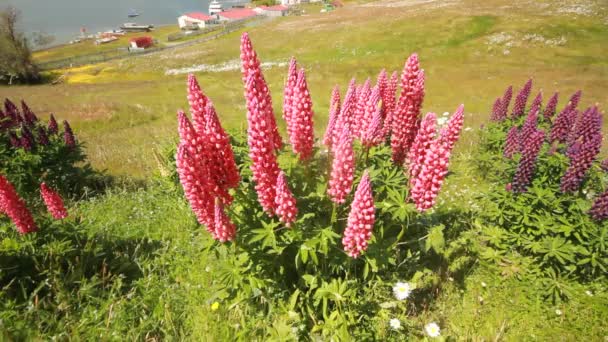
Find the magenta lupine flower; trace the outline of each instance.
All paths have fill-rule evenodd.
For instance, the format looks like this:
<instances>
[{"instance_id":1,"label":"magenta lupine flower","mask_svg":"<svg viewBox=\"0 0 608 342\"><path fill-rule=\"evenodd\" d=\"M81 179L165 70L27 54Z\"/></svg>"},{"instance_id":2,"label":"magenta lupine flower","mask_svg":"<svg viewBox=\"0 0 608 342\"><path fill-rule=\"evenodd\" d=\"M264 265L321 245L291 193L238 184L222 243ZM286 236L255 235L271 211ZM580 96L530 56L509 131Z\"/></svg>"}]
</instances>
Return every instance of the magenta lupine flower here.
<instances>
[{"instance_id":1,"label":"magenta lupine flower","mask_svg":"<svg viewBox=\"0 0 608 342\"><path fill-rule=\"evenodd\" d=\"M32 127L38 120L37 116L35 115L23 100L21 102L23 117L24 121L28 126Z\"/></svg>"},{"instance_id":2,"label":"magenta lupine flower","mask_svg":"<svg viewBox=\"0 0 608 342\"><path fill-rule=\"evenodd\" d=\"M202 135L206 126L206 118L205 111L209 100L202 90L196 78L193 74L189 74L187 82L187 97L189 104L192 117L192 122L194 129Z\"/></svg>"},{"instance_id":3,"label":"magenta lupine flower","mask_svg":"<svg viewBox=\"0 0 608 342\"><path fill-rule=\"evenodd\" d=\"M17 148L21 147L21 143L15 132L9 132L9 140L10 144L13 148Z\"/></svg>"},{"instance_id":4,"label":"magenta lupine flower","mask_svg":"<svg viewBox=\"0 0 608 342\"><path fill-rule=\"evenodd\" d=\"M332 167L330 176L328 192L332 201L339 204L344 203L346 196L351 190L354 177L355 162L351 135L347 127L343 127L340 136L339 142L334 145Z\"/></svg>"},{"instance_id":5,"label":"magenta lupine flower","mask_svg":"<svg viewBox=\"0 0 608 342\"><path fill-rule=\"evenodd\" d=\"M392 134L391 138L392 158L393 162L398 165L402 165L404 162L410 147L416 135L420 122L419 115L424 96L424 72L420 69L417 55L413 54L408 59L404 67L401 79L402 92L395 110L392 120Z\"/></svg>"},{"instance_id":6,"label":"magenta lupine flower","mask_svg":"<svg viewBox=\"0 0 608 342\"><path fill-rule=\"evenodd\" d=\"M529 96L532 88L532 79L529 79L524 86L520 91L517 96L513 107L512 118L517 118L523 115L526 105Z\"/></svg>"},{"instance_id":7,"label":"magenta lupine flower","mask_svg":"<svg viewBox=\"0 0 608 342\"><path fill-rule=\"evenodd\" d=\"M5 109L5 112L8 117L10 117L10 126L8 127L14 127L19 125L23 122L23 118L22 118L16 105L8 99L5 99L4 105Z\"/></svg>"},{"instance_id":8,"label":"magenta lupine flower","mask_svg":"<svg viewBox=\"0 0 608 342\"><path fill-rule=\"evenodd\" d=\"M567 141L570 132L575 123L578 116L578 113L571 104L568 104L558 115L554 121L551 129L550 138L550 142L552 143L556 141L563 143Z\"/></svg>"},{"instance_id":9,"label":"magenta lupine flower","mask_svg":"<svg viewBox=\"0 0 608 342\"><path fill-rule=\"evenodd\" d=\"M68 212L65 208L64 203L60 195L49 187L43 182L40 186L41 195L46 206L49 212L53 217L54 219L59 220L66 218L68 216Z\"/></svg>"},{"instance_id":10,"label":"magenta lupine flower","mask_svg":"<svg viewBox=\"0 0 608 342\"><path fill-rule=\"evenodd\" d=\"M15 225L19 234L26 234L34 232L38 230L38 228L35 223L31 214L24 201L19 196L10 182L2 175L0 175L0 211L8 216Z\"/></svg>"},{"instance_id":11,"label":"magenta lupine flower","mask_svg":"<svg viewBox=\"0 0 608 342\"><path fill-rule=\"evenodd\" d=\"M590 107L582 113L578 119L576 124L571 131L568 139L568 143L571 144L575 141L579 140L585 141L592 137L596 134L601 134L602 122L602 117L596 105L595 107Z\"/></svg>"},{"instance_id":12,"label":"magenta lupine flower","mask_svg":"<svg viewBox=\"0 0 608 342\"><path fill-rule=\"evenodd\" d=\"M50 142L49 141L48 136L44 127L40 126L38 126L37 130L38 140L37 140L40 145L44 146L48 146Z\"/></svg>"},{"instance_id":13,"label":"magenta lupine flower","mask_svg":"<svg viewBox=\"0 0 608 342\"><path fill-rule=\"evenodd\" d=\"M355 79L353 78L350 82L342 104L340 110L340 112L336 120L335 126L333 130L332 146L338 145L340 138L341 134L344 128L346 128L350 135L350 128L352 120L357 103L357 96Z\"/></svg>"},{"instance_id":14,"label":"magenta lupine flower","mask_svg":"<svg viewBox=\"0 0 608 342\"><path fill-rule=\"evenodd\" d=\"M569 100L568 103L572 105L573 109L577 107L582 96L582 90L579 90L573 94Z\"/></svg>"},{"instance_id":15,"label":"magenta lupine flower","mask_svg":"<svg viewBox=\"0 0 608 342\"><path fill-rule=\"evenodd\" d=\"M590 209L589 213L593 219L599 221L608 218L608 189L598 196L598 198L594 202L591 209Z\"/></svg>"},{"instance_id":16,"label":"magenta lupine flower","mask_svg":"<svg viewBox=\"0 0 608 342\"><path fill-rule=\"evenodd\" d=\"M508 114L508 108L510 104L512 97L513 93L513 89L510 85L505 91L501 99L501 106L498 115L499 121L505 120L507 118Z\"/></svg>"},{"instance_id":17,"label":"magenta lupine flower","mask_svg":"<svg viewBox=\"0 0 608 342\"><path fill-rule=\"evenodd\" d=\"M412 187L416 178L420 172L426 155L426 152L435 138L437 133L436 126L437 122L435 113L428 112L421 122L420 128L417 133L416 137L408 154L407 160L409 169L410 181Z\"/></svg>"},{"instance_id":18,"label":"magenta lupine flower","mask_svg":"<svg viewBox=\"0 0 608 342\"><path fill-rule=\"evenodd\" d=\"M544 142L545 135L544 131L536 130L528 139L527 143L521 152L522 156L519 162L518 167L514 176L512 184L513 192L520 193L526 191L532 179L534 171L536 167L536 161L541 148Z\"/></svg>"},{"instance_id":19,"label":"magenta lupine flower","mask_svg":"<svg viewBox=\"0 0 608 342\"><path fill-rule=\"evenodd\" d=\"M550 121L553 117L556 111L557 101L558 103L558 92L555 92L552 97L548 101L543 114L545 120Z\"/></svg>"},{"instance_id":20,"label":"magenta lupine flower","mask_svg":"<svg viewBox=\"0 0 608 342\"><path fill-rule=\"evenodd\" d=\"M382 136L387 139L392 129L392 120L396 105L396 95L399 79L398 73L395 71L388 82L386 90L382 97L383 106L384 110L384 120L382 132Z\"/></svg>"},{"instance_id":21,"label":"magenta lupine flower","mask_svg":"<svg viewBox=\"0 0 608 342\"><path fill-rule=\"evenodd\" d=\"M350 126L351 134L355 137L361 139L362 136L366 129L366 119L366 109L368 105L368 101L371 95L371 80L368 78L365 82L360 88L357 95L357 102ZM368 120L371 121L371 115Z\"/></svg>"},{"instance_id":22,"label":"magenta lupine flower","mask_svg":"<svg viewBox=\"0 0 608 342\"><path fill-rule=\"evenodd\" d=\"M308 159L312 156L314 141L314 132L312 102L305 75L304 69L300 69L297 75L297 82L293 90L291 121L292 131L290 134L290 140L294 153L299 154L299 159L303 161Z\"/></svg>"},{"instance_id":23,"label":"magenta lupine flower","mask_svg":"<svg viewBox=\"0 0 608 342\"><path fill-rule=\"evenodd\" d=\"M252 161L251 165L251 169L253 173L253 178L256 184L255 188L258 195L258 200L266 213L272 216L275 212L275 199L276 195L275 191L276 181L279 171L273 137L268 129L269 123L268 116L263 106L258 103L258 98L255 92L255 75L250 74L247 83L247 109L249 155Z\"/></svg>"},{"instance_id":24,"label":"magenta lupine flower","mask_svg":"<svg viewBox=\"0 0 608 342\"><path fill-rule=\"evenodd\" d=\"M210 234L214 232L214 199L212 190L214 186L209 176L209 171L206 164L200 162L200 160L192 154L186 142L182 141L179 145L176 160L177 171L186 197L199 223L205 225Z\"/></svg>"},{"instance_id":25,"label":"magenta lupine flower","mask_svg":"<svg viewBox=\"0 0 608 342\"><path fill-rule=\"evenodd\" d=\"M572 192L578 190L587 172L596 158L600 151L602 140L602 134L594 134L590 137L587 137L587 140L580 143L579 148L573 149L569 152L570 164L561 180L560 188L563 193Z\"/></svg>"},{"instance_id":26,"label":"magenta lupine flower","mask_svg":"<svg viewBox=\"0 0 608 342\"><path fill-rule=\"evenodd\" d=\"M330 107L329 118L327 126L326 131L323 138L323 144L328 147L331 147L338 116L340 112L340 96L339 87L340 86L336 85L333 90L330 102Z\"/></svg>"},{"instance_id":27,"label":"magenta lupine flower","mask_svg":"<svg viewBox=\"0 0 608 342\"><path fill-rule=\"evenodd\" d=\"M229 136L222 127L212 102L209 101L205 110L206 122L204 139L207 139L212 156L210 163L213 165L212 170L216 173L215 177L217 181L217 185L225 189L234 188L238 187L240 181L240 177L234 156Z\"/></svg>"},{"instance_id":28,"label":"magenta lupine flower","mask_svg":"<svg viewBox=\"0 0 608 342\"><path fill-rule=\"evenodd\" d=\"M216 201L214 208L214 227L212 232L212 237L217 240L223 243L229 241L233 241L236 235L236 227L226 214L224 210L223 205L220 201Z\"/></svg>"},{"instance_id":29,"label":"magenta lupine flower","mask_svg":"<svg viewBox=\"0 0 608 342\"><path fill-rule=\"evenodd\" d=\"M294 89L296 85L298 78L297 62L294 56L290 60L287 78L285 82L284 88L283 105L283 118L285 121L288 134L291 142L293 136L297 135L297 131L294 127L293 110L292 105L294 93Z\"/></svg>"},{"instance_id":30,"label":"magenta lupine flower","mask_svg":"<svg viewBox=\"0 0 608 342\"><path fill-rule=\"evenodd\" d=\"M540 111L542 103L542 92L539 92L535 98L530 106L530 108L528 114L529 116L531 113L535 113L538 112L537 115L537 117L539 112L540 114Z\"/></svg>"},{"instance_id":31,"label":"magenta lupine flower","mask_svg":"<svg viewBox=\"0 0 608 342\"><path fill-rule=\"evenodd\" d=\"M426 152L422 166L417 176L411 184L410 196L419 212L423 212L431 208L435 205L437 197L443 183L444 179L448 172L449 160L451 152L447 146L446 141L439 136L431 142Z\"/></svg>"},{"instance_id":32,"label":"magenta lupine flower","mask_svg":"<svg viewBox=\"0 0 608 342\"><path fill-rule=\"evenodd\" d=\"M450 118L446 125L441 129L440 134L441 139L446 140L446 148L451 151L459 138L464 122L464 106L462 103L456 110Z\"/></svg>"},{"instance_id":33,"label":"magenta lupine flower","mask_svg":"<svg viewBox=\"0 0 608 342\"><path fill-rule=\"evenodd\" d=\"M288 227L290 227L292 223L296 221L298 211L296 205L296 201L287 183L285 174L281 170L277 178L276 187L275 210L278 217L280 221L284 223Z\"/></svg>"},{"instance_id":34,"label":"magenta lupine flower","mask_svg":"<svg viewBox=\"0 0 608 342\"><path fill-rule=\"evenodd\" d=\"M65 145L71 148L72 148L76 145L76 141L72 130L69 124L66 120L63 121L64 131L64 139Z\"/></svg>"},{"instance_id":35,"label":"magenta lupine flower","mask_svg":"<svg viewBox=\"0 0 608 342\"><path fill-rule=\"evenodd\" d=\"M260 107L267 123L267 130L272 137L274 149L280 149L282 145L282 140L278 130L273 110L271 95L267 84L262 73L260 62L257 57L257 54L253 48L251 41L247 32L241 35L241 55L243 80L246 92L256 88L255 95L257 98L258 107ZM247 86L249 75L253 75L254 87ZM247 93L245 96L248 97Z\"/></svg>"},{"instance_id":36,"label":"magenta lupine flower","mask_svg":"<svg viewBox=\"0 0 608 342\"><path fill-rule=\"evenodd\" d=\"M20 141L20 146L24 148L26 151L30 151L34 148L35 144L35 139L33 135L27 126L26 126L23 122L20 130L21 134Z\"/></svg>"},{"instance_id":37,"label":"magenta lupine flower","mask_svg":"<svg viewBox=\"0 0 608 342\"><path fill-rule=\"evenodd\" d=\"M500 117L501 103L501 99L499 96L495 101L493 105L492 112L490 120L496 122L502 121Z\"/></svg>"},{"instance_id":38,"label":"magenta lupine flower","mask_svg":"<svg viewBox=\"0 0 608 342\"><path fill-rule=\"evenodd\" d=\"M519 137L520 144L519 151L523 150L525 145L528 144L528 138L537 130L538 116L539 112L537 108L534 112L530 111L530 112L526 118L526 120L523 125Z\"/></svg>"},{"instance_id":39,"label":"magenta lupine flower","mask_svg":"<svg viewBox=\"0 0 608 342\"><path fill-rule=\"evenodd\" d=\"M520 141L520 135L518 127L515 124L509 131L506 138L503 150L503 157L511 159L514 154L520 151L521 142Z\"/></svg>"},{"instance_id":40,"label":"magenta lupine flower","mask_svg":"<svg viewBox=\"0 0 608 342\"><path fill-rule=\"evenodd\" d=\"M58 124L53 114L51 114L50 117L48 125L48 130L49 134L57 134L58 132Z\"/></svg>"},{"instance_id":41,"label":"magenta lupine flower","mask_svg":"<svg viewBox=\"0 0 608 342\"><path fill-rule=\"evenodd\" d=\"M366 169L357 187L348 217L347 223L342 240L345 252L352 258L356 258L367 249L369 241L371 237L375 221L375 211L373 195L368 171Z\"/></svg>"}]
</instances>

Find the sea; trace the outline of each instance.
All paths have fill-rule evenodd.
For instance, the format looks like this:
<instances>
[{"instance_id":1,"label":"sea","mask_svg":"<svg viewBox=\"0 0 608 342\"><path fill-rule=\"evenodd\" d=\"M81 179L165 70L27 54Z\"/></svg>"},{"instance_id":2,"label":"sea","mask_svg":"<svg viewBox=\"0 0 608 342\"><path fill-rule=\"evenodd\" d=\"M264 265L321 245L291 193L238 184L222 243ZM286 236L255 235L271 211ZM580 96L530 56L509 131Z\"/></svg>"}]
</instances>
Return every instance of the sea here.
<instances>
[{"instance_id":1,"label":"sea","mask_svg":"<svg viewBox=\"0 0 608 342\"><path fill-rule=\"evenodd\" d=\"M18 9L21 13L20 27L28 34L39 32L55 36L54 44L59 44L67 42L78 37L82 28L86 29L87 34L93 34L109 30L116 29L125 22L135 22L141 24L149 24L158 25L177 24L177 17L188 12L200 12L207 13L210 0L0 0L0 10L9 5ZM225 7L239 1L220 1ZM139 17L133 18L127 17L130 12L140 13Z\"/></svg>"}]
</instances>

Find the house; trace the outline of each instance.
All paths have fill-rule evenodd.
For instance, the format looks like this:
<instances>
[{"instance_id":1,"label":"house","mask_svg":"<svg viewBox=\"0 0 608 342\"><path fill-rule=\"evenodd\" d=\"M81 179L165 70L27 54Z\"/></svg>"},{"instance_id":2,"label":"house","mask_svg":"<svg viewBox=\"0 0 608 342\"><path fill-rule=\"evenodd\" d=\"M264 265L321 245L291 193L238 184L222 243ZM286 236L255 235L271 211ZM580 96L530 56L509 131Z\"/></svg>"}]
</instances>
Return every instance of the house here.
<instances>
[{"instance_id":1,"label":"house","mask_svg":"<svg viewBox=\"0 0 608 342\"><path fill-rule=\"evenodd\" d=\"M259 14L271 17L276 17L283 16L287 15L289 9L287 6L281 5L276 5L274 6L261 6L254 9Z\"/></svg>"},{"instance_id":2,"label":"house","mask_svg":"<svg viewBox=\"0 0 608 342\"><path fill-rule=\"evenodd\" d=\"M153 41L152 37L148 36L143 36L141 37L134 37L130 39L130 48L133 49L144 49L152 46L153 45Z\"/></svg>"},{"instance_id":3,"label":"house","mask_svg":"<svg viewBox=\"0 0 608 342\"><path fill-rule=\"evenodd\" d=\"M246 8L241 9L232 9L222 12L218 14L220 21L237 21L252 18L258 15L256 11Z\"/></svg>"},{"instance_id":4,"label":"house","mask_svg":"<svg viewBox=\"0 0 608 342\"><path fill-rule=\"evenodd\" d=\"M214 22L215 18L206 14L199 12L191 12L178 17L178 24L181 29L186 29L196 27L201 29L205 27L205 25Z\"/></svg>"}]
</instances>

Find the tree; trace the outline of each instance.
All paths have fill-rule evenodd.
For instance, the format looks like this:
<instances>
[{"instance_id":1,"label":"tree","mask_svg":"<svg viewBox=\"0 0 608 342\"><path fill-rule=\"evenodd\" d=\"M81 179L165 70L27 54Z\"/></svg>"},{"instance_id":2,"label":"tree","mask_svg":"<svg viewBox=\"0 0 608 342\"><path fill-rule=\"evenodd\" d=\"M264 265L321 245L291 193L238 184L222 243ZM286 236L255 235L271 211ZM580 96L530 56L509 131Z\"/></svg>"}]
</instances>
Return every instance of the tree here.
<instances>
[{"instance_id":1,"label":"tree","mask_svg":"<svg viewBox=\"0 0 608 342\"><path fill-rule=\"evenodd\" d=\"M0 13L0 78L7 79L9 84L12 84L14 79L18 79L23 82L29 83L38 82L40 79L39 71L37 67L33 62L30 48L23 32L18 30L17 26L20 16L20 12L16 9L9 6Z\"/></svg>"}]
</instances>

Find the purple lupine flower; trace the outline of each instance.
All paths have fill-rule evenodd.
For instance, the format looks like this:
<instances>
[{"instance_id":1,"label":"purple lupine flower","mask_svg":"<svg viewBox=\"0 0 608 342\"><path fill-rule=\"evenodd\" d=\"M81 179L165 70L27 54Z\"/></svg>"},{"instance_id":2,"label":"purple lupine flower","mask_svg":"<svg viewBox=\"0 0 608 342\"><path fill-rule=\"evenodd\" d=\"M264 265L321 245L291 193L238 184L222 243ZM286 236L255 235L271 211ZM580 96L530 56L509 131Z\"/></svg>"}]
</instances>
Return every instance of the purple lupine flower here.
<instances>
[{"instance_id":1,"label":"purple lupine flower","mask_svg":"<svg viewBox=\"0 0 608 342\"><path fill-rule=\"evenodd\" d=\"M595 107L590 107L584 111L582 115L578 119L576 124L570 133L568 138L568 142L571 143L578 140L586 140L589 138L594 136L594 134L601 134L602 122L602 118L597 106L593 106Z\"/></svg>"},{"instance_id":2,"label":"purple lupine flower","mask_svg":"<svg viewBox=\"0 0 608 342\"><path fill-rule=\"evenodd\" d=\"M76 144L75 138L72 130L69 124L66 120L63 121L64 131L64 141L66 145L67 146L71 148L75 146Z\"/></svg>"},{"instance_id":3,"label":"purple lupine flower","mask_svg":"<svg viewBox=\"0 0 608 342\"><path fill-rule=\"evenodd\" d=\"M10 132L9 134L9 138L10 144L13 148L17 148L21 147L20 140L17 136L15 132Z\"/></svg>"},{"instance_id":4,"label":"purple lupine flower","mask_svg":"<svg viewBox=\"0 0 608 342\"><path fill-rule=\"evenodd\" d=\"M556 108L558 100L558 92L555 92L552 97L548 101L544 111L543 115L545 119L546 120L550 122L556 111Z\"/></svg>"},{"instance_id":5,"label":"purple lupine flower","mask_svg":"<svg viewBox=\"0 0 608 342\"><path fill-rule=\"evenodd\" d=\"M57 134L58 132L58 124L53 114L51 114L50 117L48 125L48 133L51 134Z\"/></svg>"},{"instance_id":6,"label":"purple lupine flower","mask_svg":"<svg viewBox=\"0 0 608 342\"><path fill-rule=\"evenodd\" d=\"M32 133L27 126L23 123L21 127L21 133L20 144L26 151L30 151L34 148L35 144L35 140L34 137Z\"/></svg>"},{"instance_id":7,"label":"purple lupine flower","mask_svg":"<svg viewBox=\"0 0 608 342\"><path fill-rule=\"evenodd\" d=\"M38 126L37 131L38 139L38 143L43 146L47 146L49 145L49 141L48 136L44 127L40 126Z\"/></svg>"},{"instance_id":8,"label":"purple lupine flower","mask_svg":"<svg viewBox=\"0 0 608 342\"><path fill-rule=\"evenodd\" d=\"M510 104L512 97L513 93L513 89L510 85L505 91L501 99L501 105L499 113L499 118L503 118L503 120L507 118L508 108Z\"/></svg>"},{"instance_id":9,"label":"purple lupine flower","mask_svg":"<svg viewBox=\"0 0 608 342\"><path fill-rule=\"evenodd\" d=\"M535 111L530 111L523 126L522 127L519 139L520 141L520 150L523 150L523 146L527 144L527 139L537 130L538 114L539 112L538 109Z\"/></svg>"},{"instance_id":10,"label":"purple lupine flower","mask_svg":"<svg viewBox=\"0 0 608 342\"><path fill-rule=\"evenodd\" d=\"M572 105L573 109L577 107L582 96L582 90L579 90L573 94L569 100L568 103Z\"/></svg>"},{"instance_id":11,"label":"purple lupine flower","mask_svg":"<svg viewBox=\"0 0 608 342\"><path fill-rule=\"evenodd\" d=\"M608 218L608 190L604 191L594 202L591 209L590 209L589 213L593 219L599 221Z\"/></svg>"},{"instance_id":12,"label":"purple lupine flower","mask_svg":"<svg viewBox=\"0 0 608 342\"><path fill-rule=\"evenodd\" d=\"M14 127L19 125L23 120L16 105L8 99L5 99L4 105L6 114L10 119L10 123L7 127Z\"/></svg>"},{"instance_id":13,"label":"purple lupine flower","mask_svg":"<svg viewBox=\"0 0 608 342\"><path fill-rule=\"evenodd\" d=\"M515 153L519 152L520 142L520 135L518 127L515 124L510 130L507 135L504 146L503 151L503 157L511 159Z\"/></svg>"},{"instance_id":14,"label":"purple lupine flower","mask_svg":"<svg viewBox=\"0 0 608 342\"><path fill-rule=\"evenodd\" d=\"M608 172L608 158L604 159L601 163L600 166L603 171Z\"/></svg>"},{"instance_id":15,"label":"purple lupine flower","mask_svg":"<svg viewBox=\"0 0 608 342\"><path fill-rule=\"evenodd\" d=\"M37 116L35 115L23 100L21 102L22 109L22 113L24 121L29 127L33 127L34 125L38 120Z\"/></svg>"},{"instance_id":16,"label":"purple lupine flower","mask_svg":"<svg viewBox=\"0 0 608 342\"><path fill-rule=\"evenodd\" d=\"M513 107L512 118L517 118L523 115L526 104L532 88L532 79L529 79L524 86L520 91L517 96Z\"/></svg>"},{"instance_id":17,"label":"purple lupine flower","mask_svg":"<svg viewBox=\"0 0 608 342\"><path fill-rule=\"evenodd\" d=\"M540 112L542 101L542 92L539 92L535 98L534 99L530 107L528 116L531 113Z\"/></svg>"},{"instance_id":18,"label":"purple lupine flower","mask_svg":"<svg viewBox=\"0 0 608 342\"><path fill-rule=\"evenodd\" d=\"M567 105L557 117L553 123L551 130L550 137L550 142L552 143L556 141L562 143L566 142L573 125L575 124L578 113L571 105Z\"/></svg>"},{"instance_id":19,"label":"purple lupine flower","mask_svg":"<svg viewBox=\"0 0 608 342\"><path fill-rule=\"evenodd\" d=\"M1 108L0 111L0 130L2 130L8 127L8 122L9 124L10 118L4 112Z\"/></svg>"},{"instance_id":20,"label":"purple lupine flower","mask_svg":"<svg viewBox=\"0 0 608 342\"><path fill-rule=\"evenodd\" d=\"M537 130L528 137L528 144L525 145L523 150L521 151L522 155L512 182L513 191L517 193L525 192L531 181L536 165L536 161L541 148L544 142L545 134L543 130Z\"/></svg>"},{"instance_id":21,"label":"purple lupine flower","mask_svg":"<svg viewBox=\"0 0 608 342\"><path fill-rule=\"evenodd\" d=\"M573 149L569 152L570 164L561 180L560 188L563 193L576 191L580 186L587 172L596 158L600 151L602 140L602 134L594 134L590 137L587 137L585 141L581 143L580 147Z\"/></svg>"},{"instance_id":22,"label":"purple lupine flower","mask_svg":"<svg viewBox=\"0 0 608 342\"><path fill-rule=\"evenodd\" d=\"M493 105L492 112L490 120L496 122L502 121L500 117L501 103L501 99L499 96L495 101Z\"/></svg>"}]
</instances>

